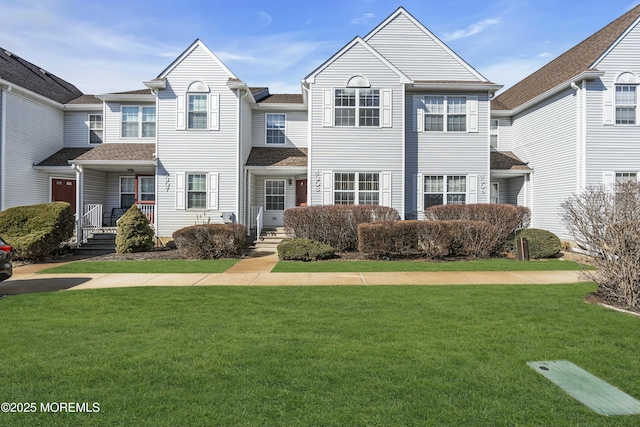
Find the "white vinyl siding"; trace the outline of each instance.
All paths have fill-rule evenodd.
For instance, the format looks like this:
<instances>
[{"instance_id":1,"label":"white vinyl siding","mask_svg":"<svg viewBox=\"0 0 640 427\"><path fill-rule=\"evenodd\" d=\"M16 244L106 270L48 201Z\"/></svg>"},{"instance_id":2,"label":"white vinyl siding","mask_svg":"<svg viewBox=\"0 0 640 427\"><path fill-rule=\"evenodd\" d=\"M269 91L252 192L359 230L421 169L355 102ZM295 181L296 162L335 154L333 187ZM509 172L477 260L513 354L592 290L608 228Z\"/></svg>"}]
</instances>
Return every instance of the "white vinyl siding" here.
<instances>
[{"instance_id":1,"label":"white vinyl siding","mask_svg":"<svg viewBox=\"0 0 640 427\"><path fill-rule=\"evenodd\" d=\"M308 146L307 142L308 138L308 115L306 111L288 111L284 113L276 113L286 115L285 132L285 141L283 145L276 145L279 147L291 148L292 147L299 147L303 148ZM253 111L252 118L249 129L251 138L247 139L248 144L255 146L266 146L266 115L271 113L264 113L257 111Z\"/></svg>"}]
</instances>

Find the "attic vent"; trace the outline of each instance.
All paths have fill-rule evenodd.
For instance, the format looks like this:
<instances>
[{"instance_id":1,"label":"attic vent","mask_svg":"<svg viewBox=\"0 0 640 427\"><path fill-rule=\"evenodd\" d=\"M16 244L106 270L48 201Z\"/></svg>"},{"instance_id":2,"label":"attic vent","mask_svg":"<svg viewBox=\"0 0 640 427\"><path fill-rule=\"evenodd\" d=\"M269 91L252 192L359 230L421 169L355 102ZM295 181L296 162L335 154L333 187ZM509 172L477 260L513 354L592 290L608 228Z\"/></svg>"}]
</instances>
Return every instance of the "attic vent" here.
<instances>
[{"instance_id":1,"label":"attic vent","mask_svg":"<svg viewBox=\"0 0 640 427\"><path fill-rule=\"evenodd\" d=\"M204 82L198 81L194 81L196 82L191 83L188 89L188 92L209 92L209 87Z\"/></svg>"},{"instance_id":2,"label":"attic vent","mask_svg":"<svg viewBox=\"0 0 640 427\"><path fill-rule=\"evenodd\" d=\"M350 78L347 84L347 87L369 87L371 86L367 78L363 76L359 75L357 75Z\"/></svg>"},{"instance_id":3,"label":"attic vent","mask_svg":"<svg viewBox=\"0 0 640 427\"><path fill-rule=\"evenodd\" d=\"M638 84L639 82L638 77L633 73L629 72L625 72L619 75L616 81L617 84Z\"/></svg>"}]
</instances>

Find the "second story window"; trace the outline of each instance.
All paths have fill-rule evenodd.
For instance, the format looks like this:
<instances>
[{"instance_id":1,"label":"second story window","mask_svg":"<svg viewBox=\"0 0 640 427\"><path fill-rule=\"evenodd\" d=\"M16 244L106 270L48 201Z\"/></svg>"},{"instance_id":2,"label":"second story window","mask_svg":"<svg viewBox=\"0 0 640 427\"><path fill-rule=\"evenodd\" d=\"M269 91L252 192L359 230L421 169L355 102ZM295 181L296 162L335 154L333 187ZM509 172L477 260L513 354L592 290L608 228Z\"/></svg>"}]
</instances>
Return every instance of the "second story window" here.
<instances>
[{"instance_id":1,"label":"second story window","mask_svg":"<svg viewBox=\"0 0 640 427\"><path fill-rule=\"evenodd\" d=\"M286 114L266 114L266 144L285 144L286 142L285 134L286 130Z\"/></svg>"},{"instance_id":2,"label":"second story window","mask_svg":"<svg viewBox=\"0 0 640 427\"><path fill-rule=\"evenodd\" d=\"M499 120L495 119L490 120L490 147L494 149L498 149L499 147L498 137L499 135L498 131L499 129Z\"/></svg>"},{"instance_id":3,"label":"second story window","mask_svg":"<svg viewBox=\"0 0 640 427\"><path fill-rule=\"evenodd\" d=\"M423 130L427 132L467 132L467 102L468 100L466 96L425 96L422 98L423 126Z\"/></svg>"},{"instance_id":4,"label":"second story window","mask_svg":"<svg viewBox=\"0 0 640 427\"><path fill-rule=\"evenodd\" d=\"M616 85L615 100L615 124L632 125L636 124L636 108L637 102L636 85Z\"/></svg>"},{"instance_id":5,"label":"second story window","mask_svg":"<svg viewBox=\"0 0 640 427\"><path fill-rule=\"evenodd\" d=\"M345 126L376 127L380 127L380 90L364 88L358 89L349 88L345 89L335 89L335 126Z\"/></svg>"},{"instance_id":6,"label":"second story window","mask_svg":"<svg viewBox=\"0 0 640 427\"><path fill-rule=\"evenodd\" d=\"M121 138L155 138L156 134L156 107L123 106L121 116Z\"/></svg>"},{"instance_id":7,"label":"second story window","mask_svg":"<svg viewBox=\"0 0 640 427\"><path fill-rule=\"evenodd\" d=\"M99 144L103 142L103 118L102 114L89 114L89 144Z\"/></svg>"},{"instance_id":8,"label":"second story window","mask_svg":"<svg viewBox=\"0 0 640 427\"><path fill-rule=\"evenodd\" d=\"M188 129L207 129L207 94L188 94Z\"/></svg>"}]
</instances>

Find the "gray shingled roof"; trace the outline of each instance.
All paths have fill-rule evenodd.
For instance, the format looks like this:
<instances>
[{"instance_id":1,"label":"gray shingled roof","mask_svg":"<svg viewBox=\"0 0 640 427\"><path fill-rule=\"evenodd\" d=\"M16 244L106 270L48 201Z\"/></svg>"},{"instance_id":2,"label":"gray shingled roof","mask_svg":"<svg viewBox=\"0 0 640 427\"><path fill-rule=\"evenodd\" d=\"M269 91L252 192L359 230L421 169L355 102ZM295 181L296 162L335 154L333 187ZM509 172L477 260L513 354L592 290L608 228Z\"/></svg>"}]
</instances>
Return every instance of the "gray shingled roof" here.
<instances>
[{"instance_id":1,"label":"gray shingled roof","mask_svg":"<svg viewBox=\"0 0 640 427\"><path fill-rule=\"evenodd\" d=\"M35 166L49 167L70 166L69 161L75 159L93 149L93 147L85 147L83 148L64 148L55 153L39 163Z\"/></svg>"},{"instance_id":2,"label":"gray shingled roof","mask_svg":"<svg viewBox=\"0 0 640 427\"><path fill-rule=\"evenodd\" d=\"M68 102L81 96L83 93L70 83L11 53L0 47L0 78L50 99L63 104Z\"/></svg>"},{"instance_id":3,"label":"gray shingled roof","mask_svg":"<svg viewBox=\"0 0 640 427\"><path fill-rule=\"evenodd\" d=\"M640 16L640 4L605 27L507 90L498 96L492 103L492 110L504 109L512 110L538 96L586 71L593 71L592 67L597 59L605 53L613 44Z\"/></svg>"},{"instance_id":4,"label":"gray shingled roof","mask_svg":"<svg viewBox=\"0 0 640 427\"><path fill-rule=\"evenodd\" d=\"M263 104L272 104L276 103L285 104L303 104L303 99L301 94L271 94L261 99L257 100L258 103Z\"/></svg>"},{"instance_id":5,"label":"gray shingled roof","mask_svg":"<svg viewBox=\"0 0 640 427\"><path fill-rule=\"evenodd\" d=\"M66 103L69 104L101 104L104 102L93 95L81 95L81 96Z\"/></svg>"},{"instance_id":6,"label":"gray shingled roof","mask_svg":"<svg viewBox=\"0 0 640 427\"><path fill-rule=\"evenodd\" d=\"M142 95L149 95L153 94L151 90L152 89L139 89L137 90L128 91L120 92L115 92L112 94L128 94L135 95L139 94Z\"/></svg>"},{"instance_id":7,"label":"gray shingled roof","mask_svg":"<svg viewBox=\"0 0 640 427\"><path fill-rule=\"evenodd\" d=\"M520 159L512 152L508 151L491 151L490 156L490 170L515 170L530 171L531 169Z\"/></svg>"},{"instance_id":8,"label":"gray shingled roof","mask_svg":"<svg viewBox=\"0 0 640 427\"><path fill-rule=\"evenodd\" d=\"M291 148L257 147L253 147L246 163L247 166L300 166L307 167L307 149Z\"/></svg>"},{"instance_id":9,"label":"gray shingled roof","mask_svg":"<svg viewBox=\"0 0 640 427\"><path fill-rule=\"evenodd\" d=\"M155 160L154 154L156 151L156 145L153 143L104 143L76 158L75 161L151 161Z\"/></svg>"}]
</instances>

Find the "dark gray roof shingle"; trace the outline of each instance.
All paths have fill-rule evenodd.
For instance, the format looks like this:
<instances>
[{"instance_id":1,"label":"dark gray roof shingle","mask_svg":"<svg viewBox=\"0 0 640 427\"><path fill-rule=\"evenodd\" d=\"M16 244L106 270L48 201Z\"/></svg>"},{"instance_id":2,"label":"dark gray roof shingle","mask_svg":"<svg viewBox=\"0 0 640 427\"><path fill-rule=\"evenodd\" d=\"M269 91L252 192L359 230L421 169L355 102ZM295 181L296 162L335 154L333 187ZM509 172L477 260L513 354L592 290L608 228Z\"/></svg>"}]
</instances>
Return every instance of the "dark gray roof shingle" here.
<instances>
[{"instance_id":1,"label":"dark gray roof shingle","mask_svg":"<svg viewBox=\"0 0 640 427\"><path fill-rule=\"evenodd\" d=\"M303 99L301 94L271 94L261 99L257 100L258 103L263 104L303 104Z\"/></svg>"},{"instance_id":2,"label":"dark gray roof shingle","mask_svg":"<svg viewBox=\"0 0 640 427\"><path fill-rule=\"evenodd\" d=\"M69 161L75 159L93 149L93 147L86 147L84 148L63 148L39 163L35 166L51 167L64 166L70 166Z\"/></svg>"},{"instance_id":3,"label":"dark gray roof shingle","mask_svg":"<svg viewBox=\"0 0 640 427\"><path fill-rule=\"evenodd\" d=\"M508 151L491 151L490 156L490 170L519 170L526 171L531 170L527 165L512 152Z\"/></svg>"},{"instance_id":4,"label":"dark gray roof shingle","mask_svg":"<svg viewBox=\"0 0 640 427\"><path fill-rule=\"evenodd\" d=\"M153 143L104 143L76 158L75 161L151 161L155 160L154 154L156 151L156 145Z\"/></svg>"},{"instance_id":5,"label":"dark gray roof shingle","mask_svg":"<svg viewBox=\"0 0 640 427\"><path fill-rule=\"evenodd\" d=\"M74 85L9 52L0 47L0 78L33 92L60 103L64 104L83 95Z\"/></svg>"},{"instance_id":6,"label":"dark gray roof shingle","mask_svg":"<svg viewBox=\"0 0 640 427\"><path fill-rule=\"evenodd\" d=\"M511 110L527 102L586 71L593 71L591 68L599 57L603 55L634 21L640 17L640 4L605 27L521 81L501 94L492 101L492 110L502 109Z\"/></svg>"},{"instance_id":7,"label":"dark gray roof shingle","mask_svg":"<svg viewBox=\"0 0 640 427\"><path fill-rule=\"evenodd\" d=\"M307 148L285 148L263 147L252 147L246 166L307 166Z\"/></svg>"},{"instance_id":8,"label":"dark gray roof shingle","mask_svg":"<svg viewBox=\"0 0 640 427\"><path fill-rule=\"evenodd\" d=\"M104 102L93 95L81 95L81 96L66 103L67 104L101 104Z\"/></svg>"}]
</instances>

